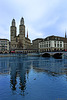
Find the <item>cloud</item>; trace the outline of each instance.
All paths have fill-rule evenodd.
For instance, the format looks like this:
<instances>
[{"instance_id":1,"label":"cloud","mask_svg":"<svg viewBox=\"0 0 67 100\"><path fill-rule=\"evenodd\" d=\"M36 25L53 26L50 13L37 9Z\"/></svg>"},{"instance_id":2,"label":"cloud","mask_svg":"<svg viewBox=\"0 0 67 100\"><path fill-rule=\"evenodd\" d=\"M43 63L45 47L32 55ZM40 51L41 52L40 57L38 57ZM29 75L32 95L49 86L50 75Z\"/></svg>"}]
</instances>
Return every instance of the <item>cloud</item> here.
<instances>
[{"instance_id":1,"label":"cloud","mask_svg":"<svg viewBox=\"0 0 67 100\"><path fill-rule=\"evenodd\" d=\"M60 24L62 25L59 25L58 30L60 30L60 32L64 32L67 31L67 21L63 23Z\"/></svg>"},{"instance_id":2,"label":"cloud","mask_svg":"<svg viewBox=\"0 0 67 100\"><path fill-rule=\"evenodd\" d=\"M67 29L67 10L66 12L67 7L67 5L66 7L67 2L66 0L62 1L64 0L9 0L11 1L7 0L1 0L0 3L0 30L1 28L0 33L3 33L3 35L0 35L2 37L4 37L5 35L6 34L6 39L7 38L9 38L8 34L7 34L5 33L8 33L10 34L10 27L12 19L14 18L16 19L17 33L18 35L19 31L19 25L21 17L23 16L25 21L25 26L28 27L30 39L34 39L40 37L40 38L44 36L44 37L48 35L48 34L52 35L51 34L54 30L54 35L58 34L56 32L60 33L61 32L61 34L60 34L61 36L65 28ZM48 33L47 31L48 29Z\"/></svg>"},{"instance_id":3,"label":"cloud","mask_svg":"<svg viewBox=\"0 0 67 100\"><path fill-rule=\"evenodd\" d=\"M26 27L26 31L28 28L28 32L29 38L32 40L36 38L34 37L39 38L44 38L44 36L42 32L38 32L34 30L36 29L34 29L30 26L28 27ZM26 32L26 34L27 34L27 33Z\"/></svg>"},{"instance_id":4,"label":"cloud","mask_svg":"<svg viewBox=\"0 0 67 100\"><path fill-rule=\"evenodd\" d=\"M1 26L0 29L0 38L4 38L5 39L9 38L9 34L7 30L4 30Z\"/></svg>"}]
</instances>

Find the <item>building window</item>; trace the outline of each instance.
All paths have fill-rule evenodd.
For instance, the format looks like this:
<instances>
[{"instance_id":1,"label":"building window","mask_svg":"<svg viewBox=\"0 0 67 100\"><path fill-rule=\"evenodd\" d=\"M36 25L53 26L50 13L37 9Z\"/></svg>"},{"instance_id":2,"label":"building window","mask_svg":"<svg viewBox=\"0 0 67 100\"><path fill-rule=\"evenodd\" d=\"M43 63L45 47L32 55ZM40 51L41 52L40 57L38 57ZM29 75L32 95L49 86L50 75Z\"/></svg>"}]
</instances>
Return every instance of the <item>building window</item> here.
<instances>
[{"instance_id":1,"label":"building window","mask_svg":"<svg viewBox=\"0 0 67 100\"><path fill-rule=\"evenodd\" d=\"M60 38L57 39L60 40Z\"/></svg>"},{"instance_id":2,"label":"building window","mask_svg":"<svg viewBox=\"0 0 67 100\"><path fill-rule=\"evenodd\" d=\"M55 42L55 46L56 48L56 44Z\"/></svg>"},{"instance_id":3,"label":"building window","mask_svg":"<svg viewBox=\"0 0 67 100\"><path fill-rule=\"evenodd\" d=\"M57 47L59 47L59 44L57 44Z\"/></svg>"},{"instance_id":4,"label":"building window","mask_svg":"<svg viewBox=\"0 0 67 100\"><path fill-rule=\"evenodd\" d=\"M62 43L62 41L59 42Z\"/></svg>"},{"instance_id":5,"label":"building window","mask_svg":"<svg viewBox=\"0 0 67 100\"><path fill-rule=\"evenodd\" d=\"M47 46L48 48L48 43Z\"/></svg>"},{"instance_id":6,"label":"building window","mask_svg":"<svg viewBox=\"0 0 67 100\"><path fill-rule=\"evenodd\" d=\"M56 36L55 39L56 40L57 40Z\"/></svg>"},{"instance_id":7,"label":"building window","mask_svg":"<svg viewBox=\"0 0 67 100\"><path fill-rule=\"evenodd\" d=\"M50 43L49 46L50 48Z\"/></svg>"},{"instance_id":8,"label":"building window","mask_svg":"<svg viewBox=\"0 0 67 100\"><path fill-rule=\"evenodd\" d=\"M62 47L62 44L60 44L60 47Z\"/></svg>"}]
</instances>

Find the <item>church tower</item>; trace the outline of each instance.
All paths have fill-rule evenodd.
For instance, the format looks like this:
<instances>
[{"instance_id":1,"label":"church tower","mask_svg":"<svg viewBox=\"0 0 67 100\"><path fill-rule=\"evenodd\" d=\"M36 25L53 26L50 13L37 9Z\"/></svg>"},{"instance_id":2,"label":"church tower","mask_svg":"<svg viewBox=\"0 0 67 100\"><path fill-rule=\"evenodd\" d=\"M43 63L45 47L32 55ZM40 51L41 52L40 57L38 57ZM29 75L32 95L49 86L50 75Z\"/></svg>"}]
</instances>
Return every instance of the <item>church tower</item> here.
<instances>
[{"instance_id":1,"label":"church tower","mask_svg":"<svg viewBox=\"0 0 67 100\"><path fill-rule=\"evenodd\" d=\"M10 29L10 34L11 32L10 39L12 42L13 40L16 36L16 26L15 19L13 19L12 22Z\"/></svg>"},{"instance_id":2,"label":"church tower","mask_svg":"<svg viewBox=\"0 0 67 100\"><path fill-rule=\"evenodd\" d=\"M19 30L19 40L22 44L22 48L25 49L25 27L24 22L24 18L22 17L20 21Z\"/></svg>"},{"instance_id":3,"label":"church tower","mask_svg":"<svg viewBox=\"0 0 67 100\"><path fill-rule=\"evenodd\" d=\"M19 34L24 36L25 38L25 27L24 22L24 18L22 17L20 21L19 32Z\"/></svg>"}]
</instances>

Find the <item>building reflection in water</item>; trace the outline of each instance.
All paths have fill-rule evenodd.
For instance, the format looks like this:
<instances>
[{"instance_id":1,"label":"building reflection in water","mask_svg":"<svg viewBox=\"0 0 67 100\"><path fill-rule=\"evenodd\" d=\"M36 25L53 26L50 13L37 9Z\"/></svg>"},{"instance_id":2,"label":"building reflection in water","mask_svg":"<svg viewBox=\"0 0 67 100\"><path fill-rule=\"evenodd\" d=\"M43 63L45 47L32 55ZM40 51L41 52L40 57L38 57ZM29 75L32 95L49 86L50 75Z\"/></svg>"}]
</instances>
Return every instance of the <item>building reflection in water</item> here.
<instances>
[{"instance_id":1,"label":"building reflection in water","mask_svg":"<svg viewBox=\"0 0 67 100\"><path fill-rule=\"evenodd\" d=\"M0 74L9 74L10 73L9 68L9 59L7 57L5 61L5 58L0 58Z\"/></svg>"},{"instance_id":2,"label":"building reflection in water","mask_svg":"<svg viewBox=\"0 0 67 100\"><path fill-rule=\"evenodd\" d=\"M29 72L30 67L30 63L28 62L26 61L28 60L24 61L26 60L20 57L16 58L14 58L16 59L11 62L10 63L10 68L11 68L10 72L11 80L10 81L12 90L16 90L17 78L18 76L19 78L19 89L21 89L24 93L24 91L26 87L26 74L30 73ZM12 57L12 59L13 59L13 58Z\"/></svg>"},{"instance_id":3,"label":"building reflection in water","mask_svg":"<svg viewBox=\"0 0 67 100\"><path fill-rule=\"evenodd\" d=\"M43 60L38 59L37 61L33 61L33 69L37 72L45 72L53 76L58 75L66 74L67 76L67 63L66 59L57 59L51 58L47 58L45 59L41 59Z\"/></svg>"},{"instance_id":4,"label":"building reflection in water","mask_svg":"<svg viewBox=\"0 0 67 100\"><path fill-rule=\"evenodd\" d=\"M16 88L17 80L16 82L17 74L15 63L11 63L10 66L11 66L10 69L11 67L10 75L11 79L10 80L12 90L16 90Z\"/></svg>"},{"instance_id":5,"label":"building reflection in water","mask_svg":"<svg viewBox=\"0 0 67 100\"><path fill-rule=\"evenodd\" d=\"M25 78L26 72L26 67L25 69L24 63L19 63L19 68L20 74L19 72L20 82L20 89L23 90L25 89L26 77Z\"/></svg>"},{"instance_id":6,"label":"building reflection in water","mask_svg":"<svg viewBox=\"0 0 67 100\"><path fill-rule=\"evenodd\" d=\"M10 57L12 58L8 57L6 58L0 58L0 74L10 74L10 86L12 90L12 91L16 91L17 88L18 88L22 91L24 92L26 88L26 76L28 79L28 75L31 68L31 63L33 67L33 71L34 69L36 73L42 72L46 72L48 75L52 75L53 76L65 74L67 76L67 59L59 59L49 58L35 57L24 57L26 58L18 57ZM17 79L18 77L19 79L19 87L17 87L18 82ZM67 79L67 77L65 78Z\"/></svg>"}]
</instances>

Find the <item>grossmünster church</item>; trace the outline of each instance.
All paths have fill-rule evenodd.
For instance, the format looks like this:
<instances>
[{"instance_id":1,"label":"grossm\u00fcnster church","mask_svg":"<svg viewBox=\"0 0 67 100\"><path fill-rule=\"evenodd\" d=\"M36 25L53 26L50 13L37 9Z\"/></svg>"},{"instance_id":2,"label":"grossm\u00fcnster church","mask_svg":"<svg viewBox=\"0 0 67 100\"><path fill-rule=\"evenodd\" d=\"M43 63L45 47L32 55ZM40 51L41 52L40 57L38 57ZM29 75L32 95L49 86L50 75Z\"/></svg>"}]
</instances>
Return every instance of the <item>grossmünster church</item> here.
<instances>
[{"instance_id":1,"label":"grossm\u00fcnster church","mask_svg":"<svg viewBox=\"0 0 67 100\"><path fill-rule=\"evenodd\" d=\"M27 36L25 38L25 31L24 18L22 17L20 21L19 30L19 34L17 36L17 29L15 19L13 19L10 27L10 48L11 52L13 50L25 50L26 48L26 50L30 48L31 44L31 42L29 38L28 37L28 30L27 32Z\"/></svg>"}]
</instances>

